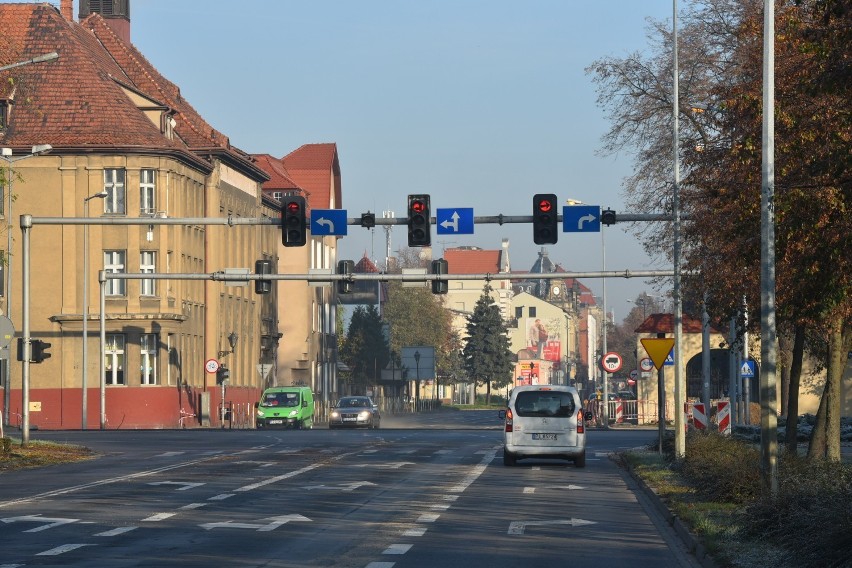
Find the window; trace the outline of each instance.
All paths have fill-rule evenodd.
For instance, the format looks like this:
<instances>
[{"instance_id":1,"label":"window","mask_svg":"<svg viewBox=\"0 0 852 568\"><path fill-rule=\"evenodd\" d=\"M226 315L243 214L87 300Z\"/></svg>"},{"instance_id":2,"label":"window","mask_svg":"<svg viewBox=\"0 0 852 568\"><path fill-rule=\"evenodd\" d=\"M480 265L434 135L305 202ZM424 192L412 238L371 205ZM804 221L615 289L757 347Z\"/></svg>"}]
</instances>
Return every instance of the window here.
<instances>
[{"instance_id":1,"label":"window","mask_svg":"<svg viewBox=\"0 0 852 568\"><path fill-rule=\"evenodd\" d=\"M8 112L9 106L7 100L2 100L4 101L0 101L0 130L6 129L8 117Z\"/></svg>"},{"instance_id":2,"label":"window","mask_svg":"<svg viewBox=\"0 0 852 568\"><path fill-rule=\"evenodd\" d=\"M106 336L105 359L105 364L106 384L117 385L121 385L125 384L123 369L125 362L125 339L124 335L118 334L109 334Z\"/></svg>"},{"instance_id":3,"label":"window","mask_svg":"<svg viewBox=\"0 0 852 568\"><path fill-rule=\"evenodd\" d=\"M152 169L142 169L140 172L140 215L152 215L156 214L156 205L155 201L156 187L155 175L156 171Z\"/></svg>"},{"instance_id":4,"label":"window","mask_svg":"<svg viewBox=\"0 0 852 568\"><path fill-rule=\"evenodd\" d=\"M523 317L523 307L516 307L515 310L515 318L518 319L522 317Z\"/></svg>"},{"instance_id":5,"label":"window","mask_svg":"<svg viewBox=\"0 0 852 568\"><path fill-rule=\"evenodd\" d=\"M569 418L575 414L577 408L572 394L568 392L550 391L528 391L519 393L515 402L515 410L518 417L564 417Z\"/></svg>"},{"instance_id":6,"label":"window","mask_svg":"<svg viewBox=\"0 0 852 568\"><path fill-rule=\"evenodd\" d=\"M104 201L105 205L105 213L110 214L125 214L125 169L104 169L104 190L108 193Z\"/></svg>"},{"instance_id":7,"label":"window","mask_svg":"<svg viewBox=\"0 0 852 568\"><path fill-rule=\"evenodd\" d=\"M152 274L156 272L156 251L140 251L140 273L147 274ZM144 296L152 296L156 295L155 279L141 279L141 287L140 294Z\"/></svg>"},{"instance_id":8,"label":"window","mask_svg":"<svg viewBox=\"0 0 852 568\"><path fill-rule=\"evenodd\" d=\"M280 191L275 191L272 193L272 197L277 200L280 201L282 200L284 196L284 192Z\"/></svg>"},{"instance_id":9,"label":"window","mask_svg":"<svg viewBox=\"0 0 852 568\"><path fill-rule=\"evenodd\" d=\"M125 263L126 251L104 251L104 271L109 274L125 273ZM106 285L106 295L113 296L126 296L125 287L126 280L108 279Z\"/></svg>"},{"instance_id":10,"label":"window","mask_svg":"<svg viewBox=\"0 0 852 568\"><path fill-rule=\"evenodd\" d=\"M157 384L157 335L153 334L143 334L140 339L140 384L145 385L153 385Z\"/></svg>"},{"instance_id":11,"label":"window","mask_svg":"<svg viewBox=\"0 0 852 568\"><path fill-rule=\"evenodd\" d=\"M530 307L528 311L528 316L532 318L536 317L536 307Z\"/></svg>"}]
</instances>

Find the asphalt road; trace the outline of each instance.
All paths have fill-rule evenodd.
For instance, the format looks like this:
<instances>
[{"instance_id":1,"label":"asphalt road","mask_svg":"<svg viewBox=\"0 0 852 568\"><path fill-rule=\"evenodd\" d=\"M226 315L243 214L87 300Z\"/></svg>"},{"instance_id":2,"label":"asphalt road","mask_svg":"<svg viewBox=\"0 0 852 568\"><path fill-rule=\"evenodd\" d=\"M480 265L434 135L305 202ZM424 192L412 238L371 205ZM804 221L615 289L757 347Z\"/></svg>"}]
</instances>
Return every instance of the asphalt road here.
<instances>
[{"instance_id":1,"label":"asphalt road","mask_svg":"<svg viewBox=\"0 0 852 568\"><path fill-rule=\"evenodd\" d=\"M502 466L500 424L493 410L385 416L381 430L287 431L221 430L33 432L31 438L81 443L102 454L94 461L0 474L0 568L31 566L188 567L235 566L239 567L444 568L487 566L491 568L527 567L533 565L652 568L698 565L631 480L607 457L610 452L651 442L654 431L590 431L586 468L549 460L521 461L517 467Z\"/></svg>"}]
</instances>

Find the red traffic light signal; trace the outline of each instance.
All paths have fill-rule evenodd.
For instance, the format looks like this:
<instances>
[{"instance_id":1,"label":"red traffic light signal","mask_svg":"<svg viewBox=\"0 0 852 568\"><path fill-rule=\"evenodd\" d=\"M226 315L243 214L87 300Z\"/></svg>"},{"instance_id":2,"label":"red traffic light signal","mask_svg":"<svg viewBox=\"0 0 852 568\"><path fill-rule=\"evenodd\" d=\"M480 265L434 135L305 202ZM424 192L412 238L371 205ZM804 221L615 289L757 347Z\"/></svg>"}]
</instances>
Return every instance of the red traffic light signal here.
<instances>
[{"instance_id":1,"label":"red traffic light signal","mask_svg":"<svg viewBox=\"0 0 852 568\"><path fill-rule=\"evenodd\" d=\"M285 196L282 206L281 218L282 228L282 244L287 247L302 246L306 244L307 221L306 216L306 202L304 197L300 196Z\"/></svg>"},{"instance_id":2,"label":"red traffic light signal","mask_svg":"<svg viewBox=\"0 0 852 568\"><path fill-rule=\"evenodd\" d=\"M431 245L430 208L430 196L424 194L408 196L408 247L422 247Z\"/></svg>"},{"instance_id":3,"label":"red traffic light signal","mask_svg":"<svg viewBox=\"0 0 852 568\"><path fill-rule=\"evenodd\" d=\"M533 198L533 220L534 240L535 244L556 244L558 237L558 221L556 195L552 194L536 194Z\"/></svg>"}]
</instances>

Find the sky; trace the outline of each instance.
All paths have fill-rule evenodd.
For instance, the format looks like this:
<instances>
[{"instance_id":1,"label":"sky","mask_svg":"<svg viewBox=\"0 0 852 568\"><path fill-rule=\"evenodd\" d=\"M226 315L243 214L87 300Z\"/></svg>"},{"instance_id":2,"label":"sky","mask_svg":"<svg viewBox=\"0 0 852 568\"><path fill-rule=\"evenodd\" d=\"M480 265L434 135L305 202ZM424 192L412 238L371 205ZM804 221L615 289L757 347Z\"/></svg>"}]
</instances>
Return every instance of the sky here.
<instances>
[{"instance_id":1,"label":"sky","mask_svg":"<svg viewBox=\"0 0 852 568\"><path fill-rule=\"evenodd\" d=\"M534 193L555 193L562 204L569 199L629 213L623 206L622 181L634 169L631 155L600 156L601 137L610 126L596 102L596 88L584 69L601 57L625 55L647 49L647 18L671 20L672 0L531 0L523 2L502 0L241 0L131 0L131 41L208 121L241 150L282 157L305 143L337 143L342 179L343 207L351 218L368 211L404 217L408 194L430 194L432 209L473 207L475 216L531 215ZM550 259L569 271L670 269L663 263L650 259L624 225L615 224L599 233L561 233L557 244L544 247ZM439 258L445 249L464 245L498 250L507 238L512 270L530 270L542 247L533 243L532 225L477 225L473 235L437 235L433 226L433 258ZM606 288L607 306L620 322L640 293L660 294L640 278L582 279L600 297ZM383 267L386 252L385 231L351 226L339 243L338 258L358 261L365 253ZM406 227L393 227L391 251L407 247Z\"/></svg>"}]
</instances>

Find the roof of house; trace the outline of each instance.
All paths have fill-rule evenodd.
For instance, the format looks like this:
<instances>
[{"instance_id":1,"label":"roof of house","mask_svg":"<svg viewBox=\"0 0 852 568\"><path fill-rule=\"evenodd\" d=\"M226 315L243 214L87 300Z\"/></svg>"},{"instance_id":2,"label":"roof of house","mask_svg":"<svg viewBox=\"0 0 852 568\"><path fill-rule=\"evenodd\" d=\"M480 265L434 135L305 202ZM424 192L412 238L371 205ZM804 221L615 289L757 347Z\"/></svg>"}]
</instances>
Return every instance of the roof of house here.
<instances>
[{"instance_id":1,"label":"roof of house","mask_svg":"<svg viewBox=\"0 0 852 568\"><path fill-rule=\"evenodd\" d=\"M98 13L94 13L79 22L66 19L57 8L46 3L19 4L0 4L0 27L3 31L0 65L24 61L55 51L60 57L52 61L24 65L0 73L0 98L11 102L8 126L0 132L0 141L5 146L27 149L35 143L51 143L54 153L90 151L155 152L169 153L197 168L209 170L213 156L261 181L267 177L240 149L231 146L227 137L208 124L182 96L178 87L167 79L130 43L124 42ZM173 117L176 122L173 138L169 138L155 122L148 118L140 107L159 110Z\"/></svg>"},{"instance_id":2,"label":"roof of house","mask_svg":"<svg viewBox=\"0 0 852 568\"><path fill-rule=\"evenodd\" d=\"M303 145L279 160L267 154L258 154L253 156L257 165L270 175L270 180L263 184L263 191L299 189L306 195L309 208L342 208L341 178L336 143L318 143Z\"/></svg>"},{"instance_id":3,"label":"roof of house","mask_svg":"<svg viewBox=\"0 0 852 568\"><path fill-rule=\"evenodd\" d=\"M445 250L443 257L447 261L449 274L483 274L488 273L495 274L500 273L502 250L496 250L468 249L455 248Z\"/></svg>"},{"instance_id":4,"label":"roof of house","mask_svg":"<svg viewBox=\"0 0 852 568\"><path fill-rule=\"evenodd\" d=\"M674 333L675 323L673 314L669 313L657 313L648 315L644 321L633 331L636 333ZM685 333L702 333L703 327L701 320L683 313L682 320L682 331ZM709 333L718 334L724 333L711 324Z\"/></svg>"}]
</instances>

